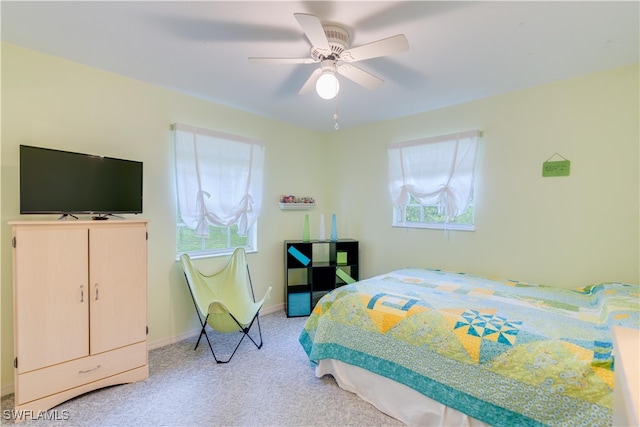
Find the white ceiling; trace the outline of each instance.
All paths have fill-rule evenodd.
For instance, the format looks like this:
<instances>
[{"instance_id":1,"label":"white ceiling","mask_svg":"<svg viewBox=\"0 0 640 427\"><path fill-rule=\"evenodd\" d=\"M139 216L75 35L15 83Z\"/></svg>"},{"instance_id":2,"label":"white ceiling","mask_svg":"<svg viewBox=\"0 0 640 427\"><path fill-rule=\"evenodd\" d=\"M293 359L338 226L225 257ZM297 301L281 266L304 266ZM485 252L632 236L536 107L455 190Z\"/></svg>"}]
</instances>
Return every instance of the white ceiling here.
<instances>
[{"instance_id":1,"label":"white ceiling","mask_svg":"<svg viewBox=\"0 0 640 427\"><path fill-rule=\"evenodd\" d=\"M337 107L340 129L403 116L581 75L639 62L639 1L585 1L551 2L497 1L490 2L468 1L328 1L312 2L290 1L108 1L104 2L88 1L3 1L1 5L2 40L36 50L306 128L324 132L334 131L334 113ZM411 49L407 52L359 62L355 65L385 80L380 88L370 91L342 77L340 95L334 100L322 100L314 92L298 96L298 91L318 64L290 65L249 64L248 57L308 57L310 45L293 14L298 12L316 15L323 21L342 24L351 32L351 47L402 33L406 35Z\"/></svg>"}]
</instances>

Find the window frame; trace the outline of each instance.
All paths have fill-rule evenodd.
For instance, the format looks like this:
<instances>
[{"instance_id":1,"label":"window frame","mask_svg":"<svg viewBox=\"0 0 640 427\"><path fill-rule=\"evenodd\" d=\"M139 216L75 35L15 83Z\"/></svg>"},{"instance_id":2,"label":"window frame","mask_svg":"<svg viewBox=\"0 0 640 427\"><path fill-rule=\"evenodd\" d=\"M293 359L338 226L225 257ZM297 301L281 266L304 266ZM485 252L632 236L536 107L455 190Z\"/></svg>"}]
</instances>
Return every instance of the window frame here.
<instances>
[{"instance_id":1,"label":"window frame","mask_svg":"<svg viewBox=\"0 0 640 427\"><path fill-rule=\"evenodd\" d=\"M181 222L178 217L176 228L176 260L179 260L180 256L185 253L189 255L193 259L208 258L212 258L231 255L236 247L243 247L246 253L254 253L258 251L257 242L257 222L252 225L248 230L246 238L247 240L247 244L243 246L235 246L231 245L231 228L234 226L228 227L216 226L211 224L208 226L222 229L226 229L227 237L227 247L216 249L185 250L178 250L180 228L188 228L185 223ZM206 237L200 237L201 241L201 246L206 244Z\"/></svg>"},{"instance_id":2,"label":"window frame","mask_svg":"<svg viewBox=\"0 0 640 427\"><path fill-rule=\"evenodd\" d=\"M468 231L475 231L475 201L472 195L472 199L469 203L468 207L462 215L466 213L468 209L472 209L472 223L438 222L428 222L402 221L402 215L400 209L393 205L393 210L392 227L405 228L430 229L445 230ZM421 208L420 216L423 217L424 208L437 207L436 205L425 205L410 202L406 207L417 207Z\"/></svg>"}]
</instances>

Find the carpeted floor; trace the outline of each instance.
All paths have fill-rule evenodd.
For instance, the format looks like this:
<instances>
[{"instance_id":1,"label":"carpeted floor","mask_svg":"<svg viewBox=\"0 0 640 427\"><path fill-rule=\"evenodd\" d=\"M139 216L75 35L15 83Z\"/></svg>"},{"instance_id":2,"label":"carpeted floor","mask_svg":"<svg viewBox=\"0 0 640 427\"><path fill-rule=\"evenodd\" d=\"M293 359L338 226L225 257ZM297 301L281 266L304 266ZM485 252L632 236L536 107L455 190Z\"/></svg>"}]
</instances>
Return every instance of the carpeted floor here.
<instances>
[{"instance_id":1,"label":"carpeted floor","mask_svg":"<svg viewBox=\"0 0 640 427\"><path fill-rule=\"evenodd\" d=\"M62 403L48 413L48 418L21 422L21 426L275 426L390 426L403 425L398 421L389 417L356 396L339 388L332 377L316 378L313 368L298 341L299 334L307 318L286 318L283 311L260 317L264 342L262 349L258 350L246 338L229 364L216 364L205 341L194 352L195 338L150 351L149 355L150 377L144 381L101 389ZM231 335L222 335L210 332L210 337L219 358L230 354L233 344ZM13 394L1 399L2 424L11 424L10 412L13 408ZM239 335L233 334L233 339L239 339Z\"/></svg>"}]
</instances>

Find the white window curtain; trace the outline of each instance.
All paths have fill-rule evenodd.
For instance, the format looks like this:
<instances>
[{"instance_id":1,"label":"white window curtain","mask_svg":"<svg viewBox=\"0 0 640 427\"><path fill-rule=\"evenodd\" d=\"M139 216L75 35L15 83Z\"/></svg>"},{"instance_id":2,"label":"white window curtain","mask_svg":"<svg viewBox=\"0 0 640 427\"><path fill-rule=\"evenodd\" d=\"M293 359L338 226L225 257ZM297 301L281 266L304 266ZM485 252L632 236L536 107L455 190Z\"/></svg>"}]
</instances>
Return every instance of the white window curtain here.
<instances>
[{"instance_id":1,"label":"white window curtain","mask_svg":"<svg viewBox=\"0 0 640 427\"><path fill-rule=\"evenodd\" d=\"M238 234L245 236L260 214L262 199L263 168L265 147L260 141L177 123L173 125L174 133L176 178L178 206L181 219L188 227L195 230L194 235L201 237L209 237L209 224L226 227L238 223Z\"/></svg>"},{"instance_id":2,"label":"white window curtain","mask_svg":"<svg viewBox=\"0 0 640 427\"><path fill-rule=\"evenodd\" d=\"M444 215L447 221L463 213L467 208L472 195L475 173L477 148L480 130L463 132L388 145L389 188L394 206L400 210L402 223L407 221L405 209L412 195L421 204L438 206L440 213Z\"/></svg>"}]
</instances>

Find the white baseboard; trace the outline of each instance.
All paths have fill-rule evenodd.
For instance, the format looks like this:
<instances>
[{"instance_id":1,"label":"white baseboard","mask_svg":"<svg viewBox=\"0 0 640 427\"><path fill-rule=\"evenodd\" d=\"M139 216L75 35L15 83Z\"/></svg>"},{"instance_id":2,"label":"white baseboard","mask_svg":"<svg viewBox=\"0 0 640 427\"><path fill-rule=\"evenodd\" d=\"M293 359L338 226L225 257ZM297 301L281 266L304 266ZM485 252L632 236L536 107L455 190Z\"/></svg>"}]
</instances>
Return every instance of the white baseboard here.
<instances>
[{"instance_id":1,"label":"white baseboard","mask_svg":"<svg viewBox=\"0 0 640 427\"><path fill-rule=\"evenodd\" d=\"M2 386L0 389L0 396L4 397L5 396L14 393L14 385L15 384L12 383L3 385Z\"/></svg>"},{"instance_id":2,"label":"white baseboard","mask_svg":"<svg viewBox=\"0 0 640 427\"><path fill-rule=\"evenodd\" d=\"M147 346L148 350L152 350L176 343L186 339L188 339L198 335L200 332L200 328L196 328L185 332L181 334L171 336L152 341L148 341Z\"/></svg>"},{"instance_id":3,"label":"white baseboard","mask_svg":"<svg viewBox=\"0 0 640 427\"><path fill-rule=\"evenodd\" d=\"M200 332L199 327L180 334L171 336L148 342L147 349L151 350L173 344L194 337L198 336ZM280 311L284 311L284 303L274 305L261 310L260 317ZM13 382L8 384L4 384L0 389L1 396L5 396L14 392L14 386Z\"/></svg>"},{"instance_id":4,"label":"white baseboard","mask_svg":"<svg viewBox=\"0 0 640 427\"><path fill-rule=\"evenodd\" d=\"M260 316L262 316L274 313L279 311L283 311L285 310L285 306L284 301L283 303L277 304L278 305L268 307L261 310Z\"/></svg>"},{"instance_id":5,"label":"white baseboard","mask_svg":"<svg viewBox=\"0 0 640 427\"><path fill-rule=\"evenodd\" d=\"M148 349L151 350L163 347L169 345L174 344L183 340L198 336L200 332L200 328L196 328L180 334L171 336L148 342ZM284 303L281 303L274 306L267 307L262 309L260 313L260 317L280 311L283 311L285 307Z\"/></svg>"}]
</instances>

